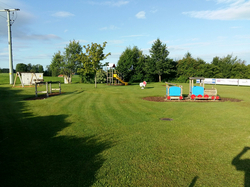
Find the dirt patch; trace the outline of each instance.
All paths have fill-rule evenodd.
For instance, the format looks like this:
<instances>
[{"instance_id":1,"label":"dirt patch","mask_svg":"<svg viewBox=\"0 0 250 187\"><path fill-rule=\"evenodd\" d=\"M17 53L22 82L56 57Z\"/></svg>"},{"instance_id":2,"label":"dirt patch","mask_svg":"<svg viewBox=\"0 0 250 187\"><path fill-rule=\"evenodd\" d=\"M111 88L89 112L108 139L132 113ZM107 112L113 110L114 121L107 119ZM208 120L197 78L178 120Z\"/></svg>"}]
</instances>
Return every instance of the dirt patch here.
<instances>
[{"instance_id":1,"label":"dirt patch","mask_svg":"<svg viewBox=\"0 0 250 187\"><path fill-rule=\"evenodd\" d=\"M191 102L189 101L194 102L224 102L228 101L233 102L240 102L243 101L238 99L232 98L220 98L220 100L214 100L216 101L212 100L164 100L167 98L163 97L146 97L142 99L144 100L158 102Z\"/></svg>"},{"instance_id":2,"label":"dirt patch","mask_svg":"<svg viewBox=\"0 0 250 187\"><path fill-rule=\"evenodd\" d=\"M46 95L47 94L42 94L44 95L38 95L38 97L33 97L25 99L26 100L40 100L48 98ZM60 94L59 92L54 92L56 93L51 93L50 92L49 97L61 95ZM60 93L62 94L65 92Z\"/></svg>"}]
</instances>

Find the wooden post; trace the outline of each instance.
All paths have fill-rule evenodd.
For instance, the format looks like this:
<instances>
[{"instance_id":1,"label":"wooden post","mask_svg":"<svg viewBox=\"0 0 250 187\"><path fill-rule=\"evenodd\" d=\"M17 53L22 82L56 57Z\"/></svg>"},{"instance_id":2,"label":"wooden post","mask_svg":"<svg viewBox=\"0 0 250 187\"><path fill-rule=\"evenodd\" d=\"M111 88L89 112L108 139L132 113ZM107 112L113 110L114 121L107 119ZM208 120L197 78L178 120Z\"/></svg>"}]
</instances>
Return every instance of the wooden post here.
<instances>
[{"instance_id":1,"label":"wooden post","mask_svg":"<svg viewBox=\"0 0 250 187\"><path fill-rule=\"evenodd\" d=\"M35 92L37 98L37 83L35 83Z\"/></svg>"},{"instance_id":2,"label":"wooden post","mask_svg":"<svg viewBox=\"0 0 250 187\"><path fill-rule=\"evenodd\" d=\"M194 87L194 80L192 80L192 89ZM192 91L193 91L194 90L192 90Z\"/></svg>"},{"instance_id":3,"label":"wooden post","mask_svg":"<svg viewBox=\"0 0 250 187\"><path fill-rule=\"evenodd\" d=\"M19 71L18 74L20 81L22 85L23 88L24 86L24 85L21 77Z\"/></svg>"},{"instance_id":4,"label":"wooden post","mask_svg":"<svg viewBox=\"0 0 250 187\"><path fill-rule=\"evenodd\" d=\"M189 79L189 94L191 97L191 79Z\"/></svg>"},{"instance_id":5,"label":"wooden post","mask_svg":"<svg viewBox=\"0 0 250 187\"><path fill-rule=\"evenodd\" d=\"M46 93L47 97L49 97L48 90L48 82L46 82Z\"/></svg>"},{"instance_id":6,"label":"wooden post","mask_svg":"<svg viewBox=\"0 0 250 187\"><path fill-rule=\"evenodd\" d=\"M52 92L52 86L50 82L50 95Z\"/></svg>"},{"instance_id":7,"label":"wooden post","mask_svg":"<svg viewBox=\"0 0 250 187\"><path fill-rule=\"evenodd\" d=\"M61 84L59 80L59 92L61 95Z\"/></svg>"},{"instance_id":8,"label":"wooden post","mask_svg":"<svg viewBox=\"0 0 250 187\"><path fill-rule=\"evenodd\" d=\"M16 80L18 75L18 71L16 74L16 76L14 82L13 87L15 87Z\"/></svg>"},{"instance_id":9,"label":"wooden post","mask_svg":"<svg viewBox=\"0 0 250 187\"><path fill-rule=\"evenodd\" d=\"M113 84L113 67L112 69L112 86Z\"/></svg>"}]
</instances>

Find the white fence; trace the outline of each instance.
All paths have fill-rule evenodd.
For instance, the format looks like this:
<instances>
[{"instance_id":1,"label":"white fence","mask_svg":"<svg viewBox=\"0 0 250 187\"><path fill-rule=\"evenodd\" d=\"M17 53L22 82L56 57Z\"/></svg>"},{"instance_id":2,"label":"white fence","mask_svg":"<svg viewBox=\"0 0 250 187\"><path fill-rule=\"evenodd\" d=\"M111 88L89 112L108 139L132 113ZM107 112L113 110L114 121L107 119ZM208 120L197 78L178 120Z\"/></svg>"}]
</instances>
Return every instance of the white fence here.
<instances>
[{"instance_id":1,"label":"white fence","mask_svg":"<svg viewBox=\"0 0 250 187\"><path fill-rule=\"evenodd\" d=\"M250 86L250 79L229 79L213 78L205 78L204 81L205 84L209 84L222 85L230 85L245 86ZM200 80L196 80L196 83L200 83Z\"/></svg>"}]
</instances>

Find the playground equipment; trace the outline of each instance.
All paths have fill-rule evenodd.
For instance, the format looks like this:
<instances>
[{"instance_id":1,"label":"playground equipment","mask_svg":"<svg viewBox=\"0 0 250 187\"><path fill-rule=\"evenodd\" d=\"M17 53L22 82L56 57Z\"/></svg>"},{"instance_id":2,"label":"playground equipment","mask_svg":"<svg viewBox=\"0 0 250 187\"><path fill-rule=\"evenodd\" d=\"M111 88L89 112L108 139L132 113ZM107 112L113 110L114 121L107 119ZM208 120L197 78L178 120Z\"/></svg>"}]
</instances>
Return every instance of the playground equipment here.
<instances>
[{"instance_id":1,"label":"playground equipment","mask_svg":"<svg viewBox=\"0 0 250 187\"><path fill-rule=\"evenodd\" d=\"M143 89L144 89L147 83L148 82L144 81L139 84L142 90Z\"/></svg>"},{"instance_id":2,"label":"playground equipment","mask_svg":"<svg viewBox=\"0 0 250 187\"><path fill-rule=\"evenodd\" d=\"M118 71L113 68L115 68L115 64L109 64L109 66L107 66L107 85L119 85L121 81L121 84L128 85L128 82L124 82L119 76Z\"/></svg>"},{"instance_id":3,"label":"playground equipment","mask_svg":"<svg viewBox=\"0 0 250 187\"><path fill-rule=\"evenodd\" d=\"M167 100L178 99L176 100L181 100L183 99L182 92L182 86L178 86L175 84L170 83L166 82L166 94Z\"/></svg>"},{"instance_id":4,"label":"playground equipment","mask_svg":"<svg viewBox=\"0 0 250 187\"><path fill-rule=\"evenodd\" d=\"M60 81L53 82L51 81L49 82L43 82L35 83L35 94L37 98L38 95L36 94L41 93L46 93L46 96L49 97L49 91L51 95L53 89L54 90L59 90L59 94L61 94L61 85ZM39 84L46 84L46 91L38 91L37 89L37 85ZM59 83L59 88L52 88L52 84L56 84L54 83Z\"/></svg>"},{"instance_id":5,"label":"playground equipment","mask_svg":"<svg viewBox=\"0 0 250 187\"><path fill-rule=\"evenodd\" d=\"M213 88L208 89L206 88L205 90L204 81L205 78L201 77L189 77L189 92L188 97L185 98L185 100L219 100L220 98L217 94L217 89L212 87ZM183 95L182 86L177 86L176 84L168 83L166 81L166 99L168 100L172 100L177 99L175 100L180 100L184 99ZM199 80L196 82L199 82L200 86L194 86L194 80Z\"/></svg>"},{"instance_id":6,"label":"playground equipment","mask_svg":"<svg viewBox=\"0 0 250 187\"><path fill-rule=\"evenodd\" d=\"M117 74L113 74L113 77L120 81L122 84L127 85L128 85L128 82L124 82Z\"/></svg>"},{"instance_id":7,"label":"playground equipment","mask_svg":"<svg viewBox=\"0 0 250 187\"><path fill-rule=\"evenodd\" d=\"M16 83L17 77L19 77L22 87L24 87L24 85L34 85L35 83L39 83L43 81L44 81L43 78L43 73L23 73L17 72L15 78L13 86L14 88Z\"/></svg>"},{"instance_id":8,"label":"playground equipment","mask_svg":"<svg viewBox=\"0 0 250 187\"><path fill-rule=\"evenodd\" d=\"M217 94L217 88L205 89L204 84L204 77L190 77L189 80L189 93L188 98L194 100L198 99L200 100L202 99L219 100L219 96ZM194 86L194 80L200 80L200 86Z\"/></svg>"}]
</instances>

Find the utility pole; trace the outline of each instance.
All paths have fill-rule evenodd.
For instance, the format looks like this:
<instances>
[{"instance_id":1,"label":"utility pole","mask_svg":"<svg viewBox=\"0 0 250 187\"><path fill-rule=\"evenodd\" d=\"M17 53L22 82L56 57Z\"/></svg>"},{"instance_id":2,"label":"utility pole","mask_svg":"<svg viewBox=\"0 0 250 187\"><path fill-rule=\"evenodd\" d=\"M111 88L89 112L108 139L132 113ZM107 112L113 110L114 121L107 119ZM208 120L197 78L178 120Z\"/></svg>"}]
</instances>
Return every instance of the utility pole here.
<instances>
[{"instance_id":1,"label":"utility pole","mask_svg":"<svg viewBox=\"0 0 250 187\"><path fill-rule=\"evenodd\" d=\"M14 82L13 66L13 61L12 48L12 44L11 29L12 24L10 18L10 12L19 11L21 10L19 9L3 9L5 10L0 10L0 12L7 12L7 18L8 32L8 36L9 52L9 72L10 84L13 84Z\"/></svg>"}]
</instances>

